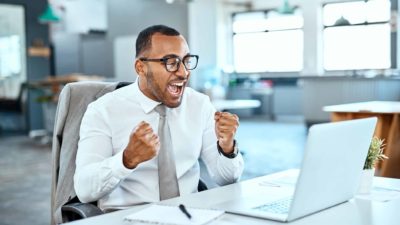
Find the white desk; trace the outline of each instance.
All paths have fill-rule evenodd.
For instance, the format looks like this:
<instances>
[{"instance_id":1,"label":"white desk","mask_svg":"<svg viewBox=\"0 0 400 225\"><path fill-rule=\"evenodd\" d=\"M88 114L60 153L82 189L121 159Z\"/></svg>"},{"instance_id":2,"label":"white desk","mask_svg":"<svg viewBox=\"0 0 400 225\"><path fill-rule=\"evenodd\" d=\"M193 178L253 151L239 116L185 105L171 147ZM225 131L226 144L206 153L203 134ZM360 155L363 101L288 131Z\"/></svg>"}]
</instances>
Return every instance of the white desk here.
<instances>
[{"instance_id":1,"label":"white desk","mask_svg":"<svg viewBox=\"0 0 400 225\"><path fill-rule=\"evenodd\" d=\"M235 109L243 109L256 108L261 106L261 102L258 100L242 99L240 100L213 100L212 103L218 111L230 110Z\"/></svg>"},{"instance_id":2,"label":"white desk","mask_svg":"<svg viewBox=\"0 0 400 225\"><path fill-rule=\"evenodd\" d=\"M320 212L294 221L287 224L296 225L358 225L398 225L400 221L400 215L399 211L400 205L400 198L395 199L387 202L372 201L355 198L346 203L324 210ZM246 196L250 193L256 191L260 193L260 195L273 197L274 190L279 187L260 185L260 182L272 179L295 172L294 170L289 170L283 172L252 179L239 183L217 188L202 192L168 200L162 204L175 205L182 203L188 206L197 207L211 207L214 205L227 200L233 195L239 195ZM138 206L133 208L119 211L70 223L72 225L87 225L91 224L102 225L124 225L133 224L123 220L125 216L147 206ZM230 214L226 213L218 220L209 224L214 225L229 225L236 224L245 225L249 224L260 225L270 224L283 225L284 223ZM400 190L400 179L396 179L375 177L374 186L385 187Z\"/></svg>"}]
</instances>

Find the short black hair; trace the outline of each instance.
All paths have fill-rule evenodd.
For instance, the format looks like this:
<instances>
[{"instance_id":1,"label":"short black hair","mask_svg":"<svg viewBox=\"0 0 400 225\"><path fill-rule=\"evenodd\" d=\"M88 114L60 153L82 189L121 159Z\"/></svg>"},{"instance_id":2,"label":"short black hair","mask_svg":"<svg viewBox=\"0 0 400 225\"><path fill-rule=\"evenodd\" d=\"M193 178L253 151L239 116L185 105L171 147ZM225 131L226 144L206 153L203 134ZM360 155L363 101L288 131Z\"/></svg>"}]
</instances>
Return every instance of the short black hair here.
<instances>
[{"instance_id":1,"label":"short black hair","mask_svg":"<svg viewBox=\"0 0 400 225\"><path fill-rule=\"evenodd\" d=\"M163 35L172 36L179 36L180 34L178 31L173 28L163 25L154 25L145 29L140 32L136 41L136 57L137 57L142 53L147 50L151 48L151 40L153 35L157 33L159 33Z\"/></svg>"}]
</instances>

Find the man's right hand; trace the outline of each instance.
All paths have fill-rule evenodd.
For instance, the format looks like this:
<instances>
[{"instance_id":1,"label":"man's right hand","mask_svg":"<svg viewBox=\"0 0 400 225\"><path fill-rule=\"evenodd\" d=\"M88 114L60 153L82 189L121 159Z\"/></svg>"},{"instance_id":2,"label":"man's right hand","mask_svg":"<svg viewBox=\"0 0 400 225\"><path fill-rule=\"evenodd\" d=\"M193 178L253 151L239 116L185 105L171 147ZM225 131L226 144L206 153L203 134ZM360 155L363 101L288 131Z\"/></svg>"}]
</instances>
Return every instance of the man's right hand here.
<instances>
[{"instance_id":1,"label":"man's right hand","mask_svg":"<svg viewBox=\"0 0 400 225\"><path fill-rule=\"evenodd\" d=\"M153 131L153 130L149 124L143 121L137 125L133 131L130 136L129 142L123 153L123 163L126 168L131 169L137 168L135 167L142 162L147 161L151 159L157 155L160 148L160 144L158 136Z\"/></svg>"}]
</instances>

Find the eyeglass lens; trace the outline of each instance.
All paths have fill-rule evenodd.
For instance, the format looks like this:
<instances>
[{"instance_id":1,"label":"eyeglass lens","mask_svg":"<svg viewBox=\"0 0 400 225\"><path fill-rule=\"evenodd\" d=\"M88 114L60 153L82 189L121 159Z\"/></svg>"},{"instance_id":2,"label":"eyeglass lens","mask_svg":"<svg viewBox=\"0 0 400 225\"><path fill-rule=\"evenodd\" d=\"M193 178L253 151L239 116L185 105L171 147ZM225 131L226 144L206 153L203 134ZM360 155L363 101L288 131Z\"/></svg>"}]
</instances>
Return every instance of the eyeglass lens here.
<instances>
[{"instance_id":1,"label":"eyeglass lens","mask_svg":"<svg viewBox=\"0 0 400 225\"><path fill-rule=\"evenodd\" d=\"M168 57L170 58L166 58L165 63L166 69L171 72L174 72L178 70L181 62L181 59L178 57ZM197 64L197 57L193 56L185 56L183 59L183 63L186 69L189 70L196 68Z\"/></svg>"}]
</instances>

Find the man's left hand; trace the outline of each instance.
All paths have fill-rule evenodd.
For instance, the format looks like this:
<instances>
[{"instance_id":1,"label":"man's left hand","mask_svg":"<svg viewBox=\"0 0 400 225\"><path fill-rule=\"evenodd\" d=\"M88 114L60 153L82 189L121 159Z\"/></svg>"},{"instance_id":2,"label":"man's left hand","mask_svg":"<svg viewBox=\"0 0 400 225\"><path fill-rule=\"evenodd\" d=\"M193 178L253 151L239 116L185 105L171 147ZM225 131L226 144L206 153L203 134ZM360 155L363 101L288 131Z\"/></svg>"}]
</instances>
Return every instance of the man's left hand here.
<instances>
[{"instance_id":1,"label":"man's left hand","mask_svg":"<svg viewBox=\"0 0 400 225\"><path fill-rule=\"evenodd\" d=\"M230 112L216 112L214 118L216 123L215 124L215 130L219 144L223 151L228 154L233 152L234 139L237 129L239 125L239 119L237 115L229 113Z\"/></svg>"}]
</instances>

